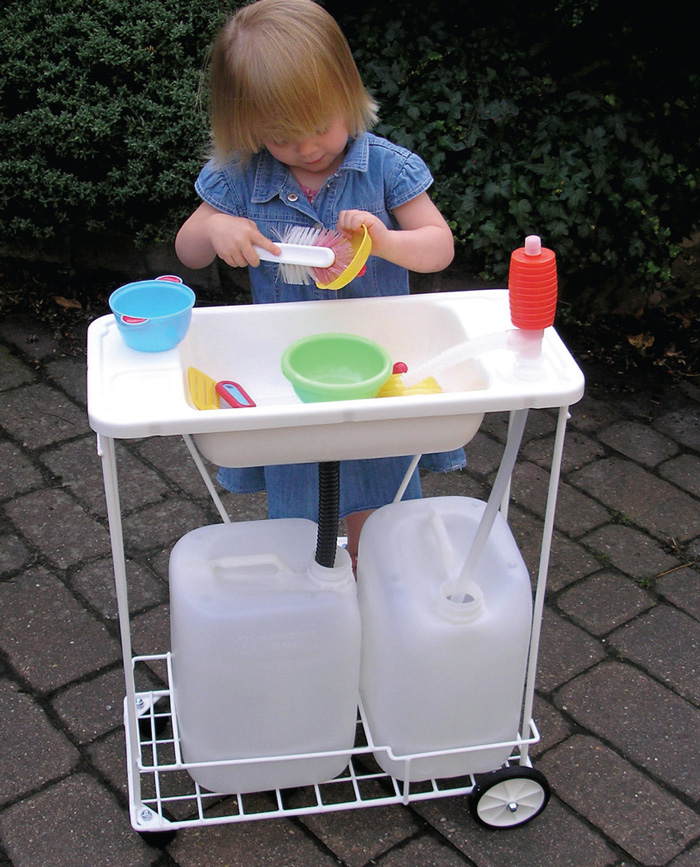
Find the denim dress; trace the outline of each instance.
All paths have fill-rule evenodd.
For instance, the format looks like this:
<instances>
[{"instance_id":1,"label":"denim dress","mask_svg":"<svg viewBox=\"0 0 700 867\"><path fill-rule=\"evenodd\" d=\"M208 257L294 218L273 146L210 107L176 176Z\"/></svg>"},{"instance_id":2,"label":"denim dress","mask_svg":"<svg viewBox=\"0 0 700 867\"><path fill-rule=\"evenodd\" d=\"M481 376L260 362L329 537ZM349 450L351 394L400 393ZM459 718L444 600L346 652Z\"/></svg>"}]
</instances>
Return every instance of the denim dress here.
<instances>
[{"instance_id":1,"label":"denim dress","mask_svg":"<svg viewBox=\"0 0 700 867\"><path fill-rule=\"evenodd\" d=\"M276 242L290 225L335 228L341 209L360 209L378 216L390 230L399 228L392 211L415 198L430 187L433 179L423 159L405 149L368 132L349 142L345 160L310 202L289 170L264 150L254 155L245 165L234 160L222 166L211 161L203 168L194 186L201 199L221 212L254 220L263 234ZM245 468L219 468L218 480L224 488L238 493L267 490L269 517L305 517L316 521L318 513L318 468L314 463ZM286 283L278 278L277 264L264 262L249 271L254 303L322 300L331 303L337 298L370 297L409 294L408 270L371 255L364 274L339 291L330 292L311 285ZM340 467L340 516L367 509L375 509L392 501L412 458L403 457L342 461ZM463 448L449 452L423 456L420 466L443 473L466 465ZM420 478L416 469L404 494L404 499L421 498Z\"/></svg>"}]
</instances>

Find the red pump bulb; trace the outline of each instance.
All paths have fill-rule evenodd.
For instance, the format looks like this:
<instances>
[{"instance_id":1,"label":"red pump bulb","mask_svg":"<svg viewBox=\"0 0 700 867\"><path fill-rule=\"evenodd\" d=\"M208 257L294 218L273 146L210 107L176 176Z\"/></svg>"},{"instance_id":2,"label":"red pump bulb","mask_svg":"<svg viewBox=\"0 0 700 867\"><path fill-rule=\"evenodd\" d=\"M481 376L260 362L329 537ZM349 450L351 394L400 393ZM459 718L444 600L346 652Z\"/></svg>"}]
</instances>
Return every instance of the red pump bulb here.
<instances>
[{"instance_id":1,"label":"red pump bulb","mask_svg":"<svg viewBox=\"0 0 700 867\"><path fill-rule=\"evenodd\" d=\"M508 283L511 319L514 326L521 329L531 331L541 331L553 324L557 300L557 277L556 258L553 251L542 247L540 236L530 235L525 238L525 246L517 249L511 255Z\"/></svg>"}]
</instances>

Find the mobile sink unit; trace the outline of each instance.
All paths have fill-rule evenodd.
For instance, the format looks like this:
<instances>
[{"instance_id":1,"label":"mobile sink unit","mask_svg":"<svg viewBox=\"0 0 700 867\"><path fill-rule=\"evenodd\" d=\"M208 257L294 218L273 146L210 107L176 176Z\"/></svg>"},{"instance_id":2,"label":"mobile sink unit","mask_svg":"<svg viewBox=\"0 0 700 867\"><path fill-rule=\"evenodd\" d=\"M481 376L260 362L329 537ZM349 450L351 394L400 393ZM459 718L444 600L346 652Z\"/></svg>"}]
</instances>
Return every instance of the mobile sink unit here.
<instances>
[{"instance_id":1,"label":"mobile sink unit","mask_svg":"<svg viewBox=\"0 0 700 867\"><path fill-rule=\"evenodd\" d=\"M547 781L530 766L529 747L539 739L532 712L540 629L568 407L583 397L583 375L553 328L531 335L511 327L507 290L476 290L427 295L194 309L189 333L175 349L157 353L138 352L125 346L112 315L94 321L88 331L88 411L102 461L126 676L125 719L131 823L138 832L168 832L184 827L401 803L466 794L476 820L492 827L511 827L533 819L547 804ZM501 535L507 530L508 485L528 409L558 409L539 565L524 658L516 661L525 670L517 734L495 743L465 744L418 753L395 752L390 744L376 741L363 704L359 702L356 740L344 771L336 778L296 789L222 795L204 789L193 778L205 765L184 761L176 706L171 700L172 658L168 648L158 655L133 658L115 440L182 435L224 522L229 520L201 457L219 465L244 467L276 463L315 462L444 451L462 446L475 436L485 413L509 411L511 422L503 460L488 504L476 503L467 547L476 562L496 521ZM443 393L302 404L279 368L283 350L298 338L321 332L347 332L367 337L385 346L392 358L439 380ZM254 408L197 410L188 391L188 369L193 366L217 380L236 379L256 402ZM216 760L213 768L242 766L324 759L336 757L333 750L323 754ZM494 757L500 766L482 774L481 761L470 762L468 754ZM163 688L152 689L140 674L157 669ZM424 779L426 773L447 771L447 777ZM459 770L460 777L449 771L453 757ZM444 534L437 523L437 545ZM448 661L456 669L461 660Z\"/></svg>"}]
</instances>

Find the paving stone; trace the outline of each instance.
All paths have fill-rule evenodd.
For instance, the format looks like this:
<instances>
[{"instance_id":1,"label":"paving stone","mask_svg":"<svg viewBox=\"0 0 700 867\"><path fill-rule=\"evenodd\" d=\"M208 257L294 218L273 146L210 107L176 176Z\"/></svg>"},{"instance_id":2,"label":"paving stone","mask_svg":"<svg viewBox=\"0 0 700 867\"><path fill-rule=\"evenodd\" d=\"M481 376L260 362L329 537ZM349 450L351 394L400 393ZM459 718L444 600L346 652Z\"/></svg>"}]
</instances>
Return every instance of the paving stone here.
<instances>
[{"instance_id":1,"label":"paving stone","mask_svg":"<svg viewBox=\"0 0 700 867\"><path fill-rule=\"evenodd\" d=\"M696 537L700 532L700 511L694 499L646 470L627 460L614 458L594 462L570 476L570 481L607 506L652 533L683 541Z\"/></svg>"},{"instance_id":2,"label":"paving stone","mask_svg":"<svg viewBox=\"0 0 700 867\"><path fill-rule=\"evenodd\" d=\"M688 702L630 665L614 661L596 666L593 670L578 677L559 691L555 699L556 706L570 715L575 721L595 735L604 739L631 761L651 773L655 779L693 799L700 797L700 776L697 771L700 758L700 711Z\"/></svg>"},{"instance_id":3,"label":"paving stone","mask_svg":"<svg viewBox=\"0 0 700 867\"><path fill-rule=\"evenodd\" d=\"M6 499L31 490L41 485L43 481L42 474L31 461L21 450L8 441L0 442L0 466L13 468L11 472L4 472L0 474L0 499Z\"/></svg>"},{"instance_id":4,"label":"paving stone","mask_svg":"<svg viewBox=\"0 0 700 867\"><path fill-rule=\"evenodd\" d=\"M366 864L375 859L388 867L544 865L607 867L661 862L679 867L700 864L700 754L700 713L693 675L700 617L700 519L699 388L688 382L657 389L630 381L612 389L592 372L584 400L572 407L564 451L534 714L543 739L530 750L536 767L545 769L555 790L548 809L529 826L496 834L471 820L464 797L309 817L182 830L163 854L147 847L130 827L126 809L113 796L126 797L127 776L121 712L124 688L115 620L116 608L100 465L85 409L85 359L63 356L39 329L35 335L2 321L0 339L12 342L24 357L0 344L0 436L0 460L14 469L0 482L1 560L0 696L12 709L9 717L0 707L0 788L11 800L0 813L0 865L101 865L130 865L288 865ZM128 553L129 602L134 653L162 653L170 648L166 570L172 544L191 528L220 520L180 437L116 442ZM556 411L530 412L509 512L510 525L532 575L536 575ZM421 473L426 496L463 495L486 499L503 451L509 413L489 415L467 449L469 467L452 475ZM266 496L221 494L233 521L266 518ZM137 689L161 687L165 673L160 660L137 664ZM621 809L607 809L615 794L624 798ZM172 808L175 818L187 818L185 808ZM17 692L18 677L28 692Z\"/></svg>"},{"instance_id":5,"label":"paving stone","mask_svg":"<svg viewBox=\"0 0 700 867\"><path fill-rule=\"evenodd\" d=\"M123 798L128 799L128 777L125 742L125 732L123 728L100 738L89 745L85 750L90 758L90 762L103 778L107 780L110 786L119 793Z\"/></svg>"},{"instance_id":6,"label":"paving stone","mask_svg":"<svg viewBox=\"0 0 700 867\"><path fill-rule=\"evenodd\" d=\"M35 567L11 582L0 583L0 608L3 612L3 628L0 637L0 646L18 672L40 691L51 690L121 658L118 642L108 634L104 626L87 613L59 580L41 567Z\"/></svg>"},{"instance_id":7,"label":"paving stone","mask_svg":"<svg viewBox=\"0 0 700 867\"><path fill-rule=\"evenodd\" d=\"M635 582L615 571L604 570L588 577L562 592L557 598L557 606L583 628L597 636L604 635L654 605L654 597Z\"/></svg>"},{"instance_id":8,"label":"paving stone","mask_svg":"<svg viewBox=\"0 0 700 867\"><path fill-rule=\"evenodd\" d=\"M393 807L372 807L365 810L345 810L341 812L306 816L302 820L306 827L344 863L351 867L362 867L417 832L418 826L414 815L407 809Z\"/></svg>"},{"instance_id":9,"label":"paving stone","mask_svg":"<svg viewBox=\"0 0 700 867\"><path fill-rule=\"evenodd\" d=\"M108 532L105 527L89 516L68 494L61 490L50 489L35 492L16 498L5 506L8 515L25 536L56 566L62 569L88 558L102 556L111 551Z\"/></svg>"},{"instance_id":10,"label":"paving stone","mask_svg":"<svg viewBox=\"0 0 700 867\"><path fill-rule=\"evenodd\" d=\"M127 551L131 548L140 551L171 548L176 541L191 530L208 523L204 511L197 505L184 500L170 500L150 506L125 518L123 528Z\"/></svg>"},{"instance_id":11,"label":"paving stone","mask_svg":"<svg viewBox=\"0 0 700 867\"><path fill-rule=\"evenodd\" d=\"M179 867L202 867L202 853L206 852L206 867L302 867L337 867L338 859L288 820L265 820L254 822L211 826L206 828L193 828L178 834L174 842L167 848Z\"/></svg>"},{"instance_id":12,"label":"paving stone","mask_svg":"<svg viewBox=\"0 0 700 867\"><path fill-rule=\"evenodd\" d=\"M418 825L412 813L398 806L390 806L315 815L305 817L301 820L341 861L351 867L362 867L417 832Z\"/></svg>"},{"instance_id":13,"label":"paving stone","mask_svg":"<svg viewBox=\"0 0 700 867\"><path fill-rule=\"evenodd\" d=\"M653 467L678 453L678 446L674 441L656 431L648 425L635 421L619 421L600 432L597 437L604 443L610 446L627 457L647 467Z\"/></svg>"},{"instance_id":14,"label":"paving stone","mask_svg":"<svg viewBox=\"0 0 700 867\"><path fill-rule=\"evenodd\" d=\"M34 362L49 361L62 355L50 331L29 314L12 314L0 318L0 334L8 342L19 350L23 356Z\"/></svg>"},{"instance_id":15,"label":"paving stone","mask_svg":"<svg viewBox=\"0 0 700 867\"><path fill-rule=\"evenodd\" d=\"M92 562L80 568L68 578L68 583L78 596L86 600L106 619L116 621L118 617L118 610L113 565L111 557ZM132 560L127 559L126 565L127 577L127 588L129 609L132 614L166 600L168 593L167 584L149 570Z\"/></svg>"},{"instance_id":16,"label":"paving stone","mask_svg":"<svg viewBox=\"0 0 700 867\"><path fill-rule=\"evenodd\" d=\"M595 439L568 426L562 458L562 470L564 474L576 470L605 455L606 451ZM521 451L521 456L541 466L549 468L551 465L554 437L547 437L525 444Z\"/></svg>"},{"instance_id":17,"label":"paving stone","mask_svg":"<svg viewBox=\"0 0 700 867\"><path fill-rule=\"evenodd\" d=\"M555 527L573 537L577 537L604 523L609 517L607 511L595 501L561 481L557 493L557 509L555 519ZM514 469L511 492L512 500L523 507L543 516L546 508L550 477L549 472L530 462L520 462Z\"/></svg>"},{"instance_id":18,"label":"paving stone","mask_svg":"<svg viewBox=\"0 0 700 867\"><path fill-rule=\"evenodd\" d=\"M17 570L28 564L32 557L26 546L20 539L15 536L6 534L0 535L0 573L6 574Z\"/></svg>"},{"instance_id":19,"label":"paving stone","mask_svg":"<svg viewBox=\"0 0 700 867\"><path fill-rule=\"evenodd\" d=\"M696 451L700 451L700 406L691 407L687 406L680 410L675 410L666 414L655 420L653 424L656 429L671 437L681 444Z\"/></svg>"},{"instance_id":20,"label":"paving stone","mask_svg":"<svg viewBox=\"0 0 700 867\"><path fill-rule=\"evenodd\" d=\"M6 393L0 406L0 423L16 440L29 448L37 448L78 436L89 431L87 417L83 411L57 390L43 383L39 383L22 389Z\"/></svg>"},{"instance_id":21,"label":"paving stone","mask_svg":"<svg viewBox=\"0 0 700 867\"><path fill-rule=\"evenodd\" d=\"M32 383L36 377L36 372L31 369L25 362L13 356L9 349L5 346L0 345L0 391L4 391Z\"/></svg>"},{"instance_id":22,"label":"paving stone","mask_svg":"<svg viewBox=\"0 0 700 867\"><path fill-rule=\"evenodd\" d=\"M600 642L548 609L545 609L542 626L536 682L538 690L549 692L604 658L605 652Z\"/></svg>"},{"instance_id":23,"label":"paving stone","mask_svg":"<svg viewBox=\"0 0 700 867\"><path fill-rule=\"evenodd\" d=\"M551 704L536 693L534 697L533 718L540 734L540 741L530 747L529 756L535 760L539 755L548 750L553 746L563 740L571 734L571 726L567 719Z\"/></svg>"},{"instance_id":24,"label":"paving stone","mask_svg":"<svg viewBox=\"0 0 700 867\"><path fill-rule=\"evenodd\" d=\"M600 564L580 545L555 531L553 535L548 572L548 592L554 592L600 568ZM525 561L533 581L537 578L539 570L543 523L521 512L516 506L509 510L508 520L515 540Z\"/></svg>"},{"instance_id":25,"label":"paving stone","mask_svg":"<svg viewBox=\"0 0 700 867\"><path fill-rule=\"evenodd\" d=\"M208 492L184 442L181 437L155 437L141 441L134 446L134 451L166 476L188 495L192 497L208 497ZM205 462L206 466L210 469L210 475L214 480L219 468Z\"/></svg>"},{"instance_id":26,"label":"paving stone","mask_svg":"<svg viewBox=\"0 0 700 867\"><path fill-rule=\"evenodd\" d=\"M698 661L700 657L700 623L679 610L667 605L660 605L615 631L608 639L610 643L620 654L637 663L656 678L696 704L700 704L700 679L698 675Z\"/></svg>"},{"instance_id":27,"label":"paving stone","mask_svg":"<svg viewBox=\"0 0 700 867\"><path fill-rule=\"evenodd\" d=\"M10 807L0 815L0 829L4 843L14 867L37 867L43 865L54 867L114 867L119 864L134 867L151 867L156 853L131 829L126 813L98 782L85 774L78 774Z\"/></svg>"},{"instance_id":28,"label":"paving stone","mask_svg":"<svg viewBox=\"0 0 700 867\"><path fill-rule=\"evenodd\" d=\"M581 543L598 553L602 565L613 566L638 581L650 582L661 573L680 565L678 559L669 554L661 545L652 538L638 530L621 524L609 524L582 538Z\"/></svg>"},{"instance_id":29,"label":"paving stone","mask_svg":"<svg viewBox=\"0 0 700 867\"><path fill-rule=\"evenodd\" d=\"M50 378L83 407L87 407L87 364L86 359L78 359L66 356L49 362L46 366Z\"/></svg>"},{"instance_id":30,"label":"paving stone","mask_svg":"<svg viewBox=\"0 0 700 867\"><path fill-rule=\"evenodd\" d=\"M125 692L125 681L122 665L89 680L69 687L52 700L52 704L75 742L82 744L89 742L118 727L123 736L123 699Z\"/></svg>"},{"instance_id":31,"label":"paving stone","mask_svg":"<svg viewBox=\"0 0 700 867\"><path fill-rule=\"evenodd\" d=\"M684 454L662 464L659 468L660 475L697 497L700 497L700 458L694 455Z\"/></svg>"},{"instance_id":32,"label":"paving stone","mask_svg":"<svg viewBox=\"0 0 700 867\"><path fill-rule=\"evenodd\" d=\"M6 679L0 679L0 801L4 802L22 796L69 772L79 759L79 754L64 735L54 728L42 709L25 691ZM47 863L40 860L34 863Z\"/></svg>"},{"instance_id":33,"label":"paving stone","mask_svg":"<svg viewBox=\"0 0 700 867\"><path fill-rule=\"evenodd\" d=\"M139 655L162 654L170 649L169 605L163 604L156 607L133 618L131 622L131 630L133 649L134 653Z\"/></svg>"},{"instance_id":34,"label":"paving stone","mask_svg":"<svg viewBox=\"0 0 700 867\"><path fill-rule=\"evenodd\" d=\"M476 824L469 813L466 798L449 798L416 803L413 808L478 867L502 867L520 865L531 867L567 867L571 865L590 867L618 867L619 861L600 833L593 829L583 820L567 809L553 796L544 812L524 826L501 831L483 828Z\"/></svg>"},{"instance_id":35,"label":"paving stone","mask_svg":"<svg viewBox=\"0 0 700 867\"><path fill-rule=\"evenodd\" d=\"M700 834L700 817L622 758L594 738L576 735L542 758L538 766L547 776L557 795L643 865L665 865Z\"/></svg>"},{"instance_id":36,"label":"paving stone","mask_svg":"<svg viewBox=\"0 0 700 867\"><path fill-rule=\"evenodd\" d=\"M685 567L676 569L656 579L656 589L659 594L679 608L683 609L697 620L700 620L700 573L695 569Z\"/></svg>"},{"instance_id":37,"label":"paving stone","mask_svg":"<svg viewBox=\"0 0 700 867\"><path fill-rule=\"evenodd\" d=\"M467 860L463 855L449 847L447 843L436 837L424 836L412 839L407 843L389 852L381 861L382 867L434 867L461 867L472 862Z\"/></svg>"},{"instance_id":38,"label":"paving stone","mask_svg":"<svg viewBox=\"0 0 700 867\"><path fill-rule=\"evenodd\" d=\"M497 471L503 455L504 444L500 441L487 433L487 418L486 415L482 426L475 436L465 447L465 451L467 458L467 469L483 479ZM449 476L455 476L451 472Z\"/></svg>"},{"instance_id":39,"label":"paving stone","mask_svg":"<svg viewBox=\"0 0 700 867\"><path fill-rule=\"evenodd\" d=\"M78 440L64 444L41 455L41 460L55 475L60 483L95 515L106 516L106 506L101 465L96 449L96 439L92 434ZM147 466L132 454L126 451L121 443L117 442L115 446L119 484L119 492L122 508L126 512L161 500L168 490L167 485L160 475Z\"/></svg>"},{"instance_id":40,"label":"paving stone","mask_svg":"<svg viewBox=\"0 0 700 867\"><path fill-rule=\"evenodd\" d=\"M527 443L534 439L543 437L552 432L556 426L556 414L548 411L532 410L528 415L523 436L523 443ZM491 435L502 444L506 441L511 413L505 412L485 414L480 430Z\"/></svg>"},{"instance_id":41,"label":"paving stone","mask_svg":"<svg viewBox=\"0 0 700 867\"><path fill-rule=\"evenodd\" d=\"M224 491L220 491L222 501L227 512L232 522L248 520L263 520L268 518L266 493L257 493L243 494L239 495Z\"/></svg>"},{"instance_id":42,"label":"paving stone","mask_svg":"<svg viewBox=\"0 0 700 867\"><path fill-rule=\"evenodd\" d=\"M453 473L435 473L427 471L420 471L422 496L425 497L464 496L484 501L488 494L483 483L466 471L457 471Z\"/></svg>"},{"instance_id":43,"label":"paving stone","mask_svg":"<svg viewBox=\"0 0 700 867\"><path fill-rule=\"evenodd\" d=\"M696 867L700 862L700 844L689 848L687 851L680 855L672 861L669 867Z\"/></svg>"},{"instance_id":44,"label":"paving stone","mask_svg":"<svg viewBox=\"0 0 700 867\"><path fill-rule=\"evenodd\" d=\"M589 387L582 400L570 408L570 415L569 426L575 430L586 432L595 432L610 423L620 418L620 413L617 402L609 400L601 400L593 396L592 391Z\"/></svg>"}]
</instances>

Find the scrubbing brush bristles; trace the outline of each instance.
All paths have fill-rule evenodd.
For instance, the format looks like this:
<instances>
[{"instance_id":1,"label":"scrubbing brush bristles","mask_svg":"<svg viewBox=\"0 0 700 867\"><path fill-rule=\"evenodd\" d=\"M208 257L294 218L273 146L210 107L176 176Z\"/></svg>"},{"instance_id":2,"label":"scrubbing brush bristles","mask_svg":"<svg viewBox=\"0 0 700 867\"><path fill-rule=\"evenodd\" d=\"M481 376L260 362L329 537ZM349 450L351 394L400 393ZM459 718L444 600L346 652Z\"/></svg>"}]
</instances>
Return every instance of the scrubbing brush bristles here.
<instances>
[{"instance_id":1,"label":"scrubbing brush bristles","mask_svg":"<svg viewBox=\"0 0 700 867\"><path fill-rule=\"evenodd\" d=\"M299 264L286 264L282 261L279 268L280 278L286 283L305 283L328 284L340 277L350 264L354 255L350 241L336 230L320 228L291 226L285 233L282 243L298 245L302 247L330 251L333 256L318 264L314 263L306 267Z\"/></svg>"},{"instance_id":2,"label":"scrubbing brush bristles","mask_svg":"<svg viewBox=\"0 0 700 867\"><path fill-rule=\"evenodd\" d=\"M346 282L341 279L357 255L356 246L347 238L336 230L322 228L290 226L285 231L279 244L282 255L276 256L256 246L256 252L262 260L278 263L279 267L279 276L285 283L296 284L308 284L315 283L321 288L339 288L355 276L353 273Z\"/></svg>"}]
</instances>

